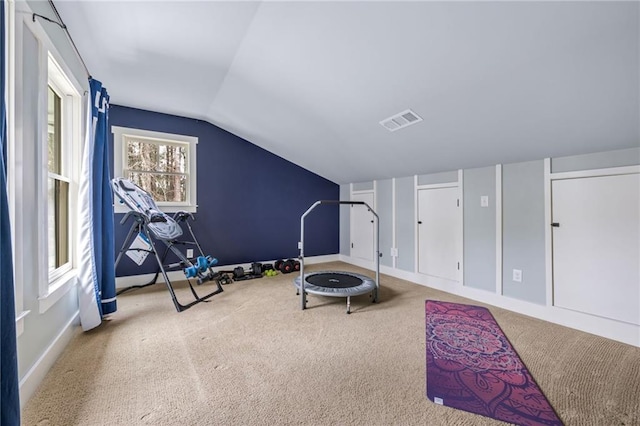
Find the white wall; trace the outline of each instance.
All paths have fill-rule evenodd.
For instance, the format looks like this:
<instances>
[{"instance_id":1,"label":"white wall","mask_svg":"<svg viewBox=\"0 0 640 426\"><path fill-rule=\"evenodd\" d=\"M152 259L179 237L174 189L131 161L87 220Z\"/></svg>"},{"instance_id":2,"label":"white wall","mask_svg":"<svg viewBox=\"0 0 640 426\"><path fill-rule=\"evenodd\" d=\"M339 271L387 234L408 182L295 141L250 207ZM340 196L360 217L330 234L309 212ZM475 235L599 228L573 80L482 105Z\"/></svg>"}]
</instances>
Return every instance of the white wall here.
<instances>
[{"instance_id":1,"label":"white wall","mask_svg":"<svg viewBox=\"0 0 640 426\"><path fill-rule=\"evenodd\" d=\"M457 172L395 178L395 198L378 197L378 212L387 213L396 210L396 221L381 217L381 225L394 227L391 231L382 229L381 233L396 235L399 254L394 268L382 263L381 272L420 284L458 294L468 298L635 345L640 347L640 327L633 325L559 308L552 305L550 279L548 275L550 247L548 243L546 213L551 207L546 198L547 175L551 171L574 171L640 165L640 148L629 149L503 165L463 171L464 223L464 255L463 259L464 280L452 290L417 272L413 250L415 239L414 195L416 185L457 179ZM341 252L342 260L371 269L374 265L353 259ZM523 282L513 282L512 269L520 269L523 273ZM479 207L480 195L489 195L489 207ZM393 207L381 206L380 202L393 202Z\"/></svg>"}]
</instances>

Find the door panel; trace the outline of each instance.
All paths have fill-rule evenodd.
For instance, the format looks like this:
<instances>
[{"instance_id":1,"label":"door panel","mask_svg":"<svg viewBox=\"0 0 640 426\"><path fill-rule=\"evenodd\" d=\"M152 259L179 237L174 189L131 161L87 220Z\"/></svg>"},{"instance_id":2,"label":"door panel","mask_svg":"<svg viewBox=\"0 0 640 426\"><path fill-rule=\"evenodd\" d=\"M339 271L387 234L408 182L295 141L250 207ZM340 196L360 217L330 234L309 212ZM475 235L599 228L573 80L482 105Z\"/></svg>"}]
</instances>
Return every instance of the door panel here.
<instances>
[{"instance_id":1,"label":"door panel","mask_svg":"<svg viewBox=\"0 0 640 426\"><path fill-rule=\"evenodd\" d=\"M552 181L552 221L560 225L553 228L553 285L554 305L594 315L640 325L640 211L639 206L640 174L607 176Z\"/></svg>"},{"instance_id":2,"label":"door panel","mask_svg":"<svg viewBox=\"0 0 640 426\"><path fill-rule=\"evenodd\" d=\"M374 216L365 206L359 205L349 206L351 214L351 257L372 261L374 258L374 245L375 227ZM365 193L355 194L351 197L353 201L363 201L373 208L374 204L374 193Z\"/></svg>"},{"instance_id":3,"label":"door panel","mask_svg":"<svg viewBox=\"0 0 640 426\"><path fill-rule=\"evenodd\" d=\"M458 266L462 231L459 218L458 195L458 187L447 188L423 189L418 191L418 271L421 273L454 281L459 281Z\"/></svg>"}]
</instances>

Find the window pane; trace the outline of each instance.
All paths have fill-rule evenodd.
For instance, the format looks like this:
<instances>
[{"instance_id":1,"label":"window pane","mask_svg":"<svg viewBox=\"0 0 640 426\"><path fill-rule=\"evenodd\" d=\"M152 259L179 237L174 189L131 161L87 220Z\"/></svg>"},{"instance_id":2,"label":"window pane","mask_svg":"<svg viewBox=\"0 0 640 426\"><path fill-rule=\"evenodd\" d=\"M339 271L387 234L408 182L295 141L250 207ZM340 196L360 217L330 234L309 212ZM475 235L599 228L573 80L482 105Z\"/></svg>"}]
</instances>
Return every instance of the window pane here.
<instances>
[{"instance_id":1,"label":"window pane","mask_svg":"<svg viewBox=\"0 0 640 426\"><path fill-rule=\"evenodd\" d=\"M161 156L160 171L171 173L186 173L186 149L184 146L170 145L164 145L161 152L163 155Z\"/></svg>"},{"instance_id":2,"label":"window pane","mask_svg":"<svg viewBox=\"0 0 640 426\"><path fill-rule=\"evenodd\" d=\"M61 174L61 99L52 89L51 87L48 87L48 105L47 124L48 132L48 170L54 173Z\"/></svg>"},{"instance_id":3,"label":"window pane","mask_svg":"<svg viewBox=\"0 0 640 426\"><path fill-rule=\"evenodd\" d=\"M187 202L187 175L173 175L153 173L130 172L128 178L133 182L151 194L151 195L156 202Z\"/></svg>"},{"instance_id":4,"label":"window pane","mask_svg":"<svg viewBox=\"0 0 640 426\"><path fill-rule=\"evenodd\" d=\"M158 170L158 159L159 155L158 150L158 145L140 140L128 140L127 147L127 169L137 170L152 171Z\"/></svg>"},{"instance_id":5,"label":"window pane","mask_svg":"<svg viewBox=\"0 0 640 426\"><path fill-rule=\"evenodd\" d=\"M69 183L50 177L48 180L48 247L49 259L48 263L50 272L69 262L69 249L68 238L69 232L68 228L69 220Z\"/></svg>"},{"instance_id":6,"label":"window pane","mask_svg":"<svg viewBox=\"0 0 640 426\"><path fill-rule=\"evenodd\" d=\"M127 162L126 169L140 171L148 171L174 173L186 173L187 161L187 147L178 145L166 144L139 139L127 138Z\"/></svg>"}]
</instances>

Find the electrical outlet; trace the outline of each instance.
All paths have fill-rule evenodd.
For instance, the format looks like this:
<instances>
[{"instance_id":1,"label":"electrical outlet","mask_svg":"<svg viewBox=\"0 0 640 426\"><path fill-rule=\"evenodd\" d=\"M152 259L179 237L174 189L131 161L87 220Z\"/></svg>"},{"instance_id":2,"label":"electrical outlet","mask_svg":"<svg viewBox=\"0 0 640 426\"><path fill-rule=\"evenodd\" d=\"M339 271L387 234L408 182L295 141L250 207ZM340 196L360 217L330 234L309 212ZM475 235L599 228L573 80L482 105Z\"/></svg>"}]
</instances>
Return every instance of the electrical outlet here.
<instances>
[{"instance_id":1,"label":"electrical outlet","mask_svg":"<svg viewBox=\"0 0 640 426\"><path fill-rule=\"evenodd\" d=\"M187 249L186 253L186 257L189 258L193 258L194 253L193 250L194 249Z\"/></svg>"},{"instance_id":2,"label":"electrical outlet","mask_svg":"<svg viewBox=\"0 0 640 426\"><path fill-rule=\"evenodd\" d=\"M513 275L512 280L515 282L522 282L522 270L517 269L513 269Z\"/></svg>"},{"instance_id":3,"label":"electrical outlet","mask_svg":"<svg viewBox=\"0 0 640 426\"><path fill-rule=\"evenodd\" d=\"M481 207L488 207L489 203L489 197L487 196L481 196Z\"/></svg>"}]
</instances>

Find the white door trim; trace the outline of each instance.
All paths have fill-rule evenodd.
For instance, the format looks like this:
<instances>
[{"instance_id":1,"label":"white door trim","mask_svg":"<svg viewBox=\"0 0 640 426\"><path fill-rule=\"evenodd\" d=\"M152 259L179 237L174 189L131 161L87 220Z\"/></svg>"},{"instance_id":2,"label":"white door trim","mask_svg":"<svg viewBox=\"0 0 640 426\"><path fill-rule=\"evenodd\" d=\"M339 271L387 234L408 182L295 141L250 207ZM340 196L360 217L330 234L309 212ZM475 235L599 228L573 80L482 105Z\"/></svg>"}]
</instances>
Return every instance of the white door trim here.
<instances>
[{"instance_id":1,"label":"white door trim","mask_svg":"<svg viewBox=\"0 0 640 426\"><path fill-rule=\"evenodd\" d=\"M545 214L545 269L546 291L546 306L549 307L553 306L553 246L551 224L552 211L551 192L551 158L544 158L544 192Z\"/></svg>"},{"instance_id":2,"label":"white door trim","mask_svg":"<svg viewBox=\"0 0 640 426\"><path fill-rule=\"evenodd\" d=\"M502 258L503 254L502 252L503 248L502 243L502 230L503 226L502 221L502 165L499 164L495 166L495 179L496 185L495 189L496 193L495 197L496 225L496 295L503 295L503 270L502 272L503 265Z\"/></svg>"},{"instance_id":3,"label":"white door trim","mask_svg":"<svg viewBox=\"0 0 640 426\"><path fill-rule=\"evenodd\" d=\"M640 166L626 166L622 167L614 167L610 168L586 170L566 172L549 173L551 180L566 179L570 179L605 176L629 174L635 174L640 173ZM550 159L545 159L545 163L548 160L550 165Z\"/></svg>"}]
</instances>

